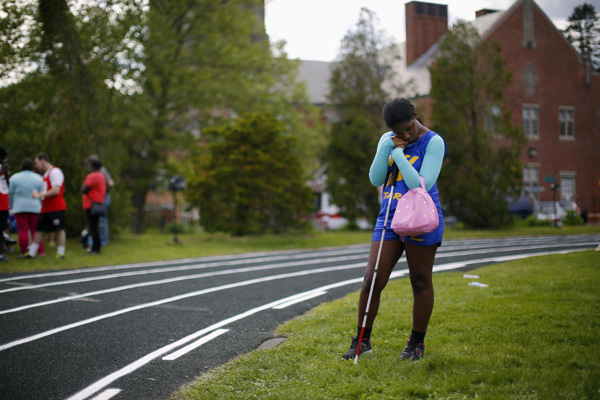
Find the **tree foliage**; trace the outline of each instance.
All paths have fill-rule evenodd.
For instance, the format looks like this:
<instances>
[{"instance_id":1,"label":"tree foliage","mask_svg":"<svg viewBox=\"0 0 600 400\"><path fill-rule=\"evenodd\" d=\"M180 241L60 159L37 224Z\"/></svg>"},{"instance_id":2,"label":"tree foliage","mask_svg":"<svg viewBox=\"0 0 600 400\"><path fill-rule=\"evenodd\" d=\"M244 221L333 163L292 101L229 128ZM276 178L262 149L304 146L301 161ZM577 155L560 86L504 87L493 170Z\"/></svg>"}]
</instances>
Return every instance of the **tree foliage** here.
<instances>
[{"instance_id":1,"label":"tree foliage","mask_svg":"<svg viewBox=\"0 0 600 400\"><path fill-rule=\"evenodd\" d=\"M378 211L378 195L368 178L368 171L376 149L377 142L384 128L381 117L381 110L386 101L402 92L402 88L392 83L399 81L393 66L394 61L399 59L397 47L377 26L377 19L373 11L363 8L356 27L345 35L341 44L340 60L334 64L329 83L329 101L339 116L339 121L332 123L328 153L328 170L327 187L331 192L334 203L340 207L342 215L348 219L351 226L355 226L356 219L361 215L365 215L370 219L374 219Z\"/></svg>"},{"instance_id":2,"label":"tree foliage","mask_svg":"<svg viewBox=\"0 0 600 400\"><path fill-rule=\"evenodd\" d=\"M448 205L451 213L468 226L474 228L495 228L511 222L506 196L519 194L522 178L522 166L518 158L524 141L523 131L511 124L510 111L503 98L503 94L511 79L511 71L507 70L498 44L481 41L476 30L469 23L459 22L445 35L439 46L440 53L430 70L432 83L431 96L433 101L432 112L433 128L444 136L447 144L446 163L443 168L438 183L444 203Z\"/></svg>"},{"instance_id":3,"label":"tree foliage","mask_svg":"<svg viewBox=\"0 0 600 400\"><path fill-rule=\"evenodd\" d=\"M65 0L40 0L36 3L28 2L5 2L0 30L0 36L7 39L0 49L0 67L6 80L2 82L6 87L0 89L0 109L2 130L6 133L3 143L9 150L9 157L13 166L18 166L24 157L33 158L39 151L48 153L52 162L61 168L65 174L65 197L70 211L66 216L68 228L71 234L79 231L84 225L81 208L81 184L88 171L84 167L84 159L93 152L103 156L110 152L106 151L107 138L112 138L110 106L112 94L103 81L103 71L110 68L110 61L104 57L103 50L121 41L123 36L111 39L108 34L103 35L101 43L95 44L91 41L90 22L96 24L98 15L106 15L110 11L97 5L95 13L75 15ZM125 215L126 207L121 207L128 193L124 190L113 197L115 218ZM113 174L117 175L109 159L104 158ZM98 29L109 30L106 24Z\"/></svg>"},{"instance_id":4,"label":"tree foliage","mask_svg":"<svg viewBox=\"0 0 600 400\"><path fill-rule=\"evenodd\" d=\"M287 59L281 44L273 48L254 13L261 4L259 0L108 0L93 1L44 0L30 1L8 0L0 3L0 69L3 79L0 91L0 123L3 145L9 149L9 157L13 165L41 151L48 153L52 161L65 172L67 201L71 210L81 209L80 185L86 172L82 161L91 153L98 154L116 179L111 216L121 224L128 222L132 210L136 210L132 226L137 233L144 229L145 202L148 191L160 187L160 177L175 173L187 175L187 160L196 150L194 143L209 140L203 137L204 129L248 111L269 111L279 116L289 131L308 139L298 143L294 151L305 155L308 166L316 156L308 151L320 147L318 136L320 128L310 129L306 121L315 118L315 111L305 107L301 111L288 104L305 104L306 93L296 82L297 64ZM69 212L66 224L72 233L80 229L82 222L81 214Z\"/></svg>"},{"instance_id":5,"label":"tree foliage","mask_svg":"<svg viewBox=\"0 0 600 400\"><path fill-rule=\"evenodd\" d=\"M600 28L598 24L599 18L593 5L588 3L583 4L575 7L574 11L568 18L569 24L565 30L567 40L574 46L584 59L590 59L596 71L600 71Z\"/></svg>"},{"instance_id":6,"label":"tree foliage","mask_svg":"<svg viewBox=\"0 0 600 400\"><path fill-rule=\"evenodd\" d=\"M261 114L245 114L232 125L211 129L208 133L219 139L205 147L205 154L197 159L194 168L194 174L189 178L188 199L191 203L200 207L202 225L208 232L219 231L239 235L282 232L287 230L305 227L311 204L311 192L303 178L301 163L293 150L295 146L294 140L285 134L284 125L272 116Z\"/></svg>"}]
</instances>

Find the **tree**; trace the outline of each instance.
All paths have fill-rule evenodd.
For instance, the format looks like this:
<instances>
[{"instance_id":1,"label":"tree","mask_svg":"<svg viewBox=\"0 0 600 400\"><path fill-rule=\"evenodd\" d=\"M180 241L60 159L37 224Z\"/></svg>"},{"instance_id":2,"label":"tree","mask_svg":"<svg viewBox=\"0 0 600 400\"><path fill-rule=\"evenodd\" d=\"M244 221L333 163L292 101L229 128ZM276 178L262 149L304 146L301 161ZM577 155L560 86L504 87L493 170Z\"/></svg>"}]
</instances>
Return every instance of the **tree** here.
<instances>
[{"instance_id":1,"label":"tree","mask_svg":"<svg viewBox=\"0 0 600 400\"><path fill-rule=\"evenodd\" d=\"M114 18L108 18L111 13L106 7L106 3L90 4L74 13L69 4L64 0L32 2L8 1L2 4L2 17L0 25L0 69L5 79L2 83L5 87L0 90L0 109L2 130L6 133L2 143L9 148L13 165L17 166L24 157L31 158L40 151L48 153L52 161L62 168L66 177L65 195L70 212L66 215L68 231L72 234L79 231L83 226L82 219L80 187L86 172L83 161L90 153L105 154L104 145L113 134L111 112L111 93L104 83L104 71L111 68L107 53L117 54L116 47L122 48L123 35L118 35L122 20L118 15L123 13L113 13ZM113 201L119 206L121 195L116 195ZM126 3L130 0L122 0L120 4ZM113 173L119 172L111 167Z\"/></svg>"},{"instance_id":2,"label":"tree","mask_svg":"<svg viewBox=\"0 0 600 400\"><path fill-rule=\"evenodd\" d=\"M577 50L582 56L584 60L589 59L597 71L600 71L600 28L598 25L599 18L596 13L595 6L585 3L576 7L568 19L570 23L564 31L568 40Z\"/></svg>"},{"instance_id":3,"label":"tree","mask_svg":"<svg viewBox=\"0 0 600 400\"><path fill-rule=\"evenodd\" d=\"M369 182L368 171L376 149L377 142L384 129L381 117L381 109L391 96L402 92L402 86L393 83L399 81L392 63L399 58L397 47L383 32L376 27L377 20L375 14L363 7L355 29L348 32L344 37L341 44L340 60L334 64L329 83L329 101L339 116L339 121L332 123L328 155L328 169L327 188L331 192L334 203L340 207L342 215L348 219L351 227L355 227L358 215L365 215L370 219L374 219L379 209L377 189Z\"/></svg>"},{"instance_id":4,"label":"tree","mask_svg":"<svg viewBox=\"0 0 600 400\"><path fill-rule=\"evenodd\" d=\"M204 155L196 160L193 174L189 179L187 193L189 202L200 207L202 226L209 232L220 231L230 233L237 236L250 234L277 233L306 226L311 204L311 190L304 182L301 165L293 150L295 145L292 138L285 135L283 124L272 116L260 114L246 114L229 126L210 129L207 133L215 136L218 140L206 146Z\"/></svg>"},{"instance_id":5,"label":"tree","mask_svg":"<svg viewBox=\"0 0 600 400\"><path fill-rule=\"evenodd\" d=\"M65 0L28 2L8 0L0 5L0 73L11 79L1 82L8 87L0 89L0 125L7 134L3 144L11 150L14 164L43 150L64 169L69 186L66 192L70 210L80 208L79 187L84 176L83 161L88 154L97 153L120 180L119 190L113 192L114 212L121 211L118 221L126 221L131 213L130 205L118 200L127 195L135 211L132 227L135 232L142 232L146 193L160 184L158 177L165 171L186 175L184 158L194 151L195 145L205 128L247 111L273 111L285 121L290 135L306 133L315 138L316 130L306 130L306 123L292 107L285 107L285 102L302 102L304 96L295 81L296 64L288 61L280 47L272 49L262 26L257 23L254 12L262 3L258 0L153 0L69 1ZM78 230L81 223L74 220L66 223ZM81 219L76 213L68 213L67 218ZM295 151L306 148L300 141Z\"/></svg>"},{"instance_id":6,"label":"tree","mask_svg":"<svg viewBox=\"0 0 600 400\"><path fill-rule=\"evenodd\" d=\"M511 79L511 71L507 70L498 44L481 41L476 30L467 22L458 22L442 39L439 46L439 55L430 70L432 85L431 93L433 129L444 136L447 146L446 159L438 183L443 201L457 218L471 228L493 228L509 224L511 220L506 197L519 193L522 180L522 168L519 155L525 139L521 130L510 123L510 111L503 98L503 94Z\"/></svg>"},{"instance_id":7,"label":"tree","mask_svg":"<svg viewBox=\"0 0 600 400\"><path fill-rule=\"evenodd\" d=\"M290 128L299 126L292 116L293 111L282 110L282 104L299 98L295 77L297 67L284 56L272 51L263 26L258 24L253 12L262 3L257 0L150 0L143 26L138 31L143 51L136 62L141 66L138 81L142 91L137 100L135 107L139 113L134 124L127 127L130 134L123 139L129 152L126 158L137 160L127 173L133 192L133 204L136 210L134 232L143 230L143 217L146 194L154 186L158 170L174 168L168 164L169 153L180 152L182 158L191 154L186 145L193 130L199 137L205 128L222 123L232 117L251 111L259 112L274 111L290 124Z\"/></svg>"}]
</instances>

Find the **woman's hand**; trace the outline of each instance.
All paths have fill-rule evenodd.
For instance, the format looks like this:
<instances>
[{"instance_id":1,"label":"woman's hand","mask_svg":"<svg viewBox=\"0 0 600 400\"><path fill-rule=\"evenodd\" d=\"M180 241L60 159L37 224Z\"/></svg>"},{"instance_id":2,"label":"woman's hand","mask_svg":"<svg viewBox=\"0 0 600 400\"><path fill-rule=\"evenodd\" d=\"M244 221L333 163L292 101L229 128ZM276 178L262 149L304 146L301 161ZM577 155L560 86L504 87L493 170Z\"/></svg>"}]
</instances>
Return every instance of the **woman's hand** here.
<instances>
[{"instance_id":1,"label":"woman's hand","mask_svg":"<svg viewBox=\"0 0 600 400\"><path fill-rule=\"evenodd\" d=\"M409 142L395 135L391 138L394 144L394 149L396 148L400 148L405 149L405 148L409 143Z\"/></svg>"}]
</instances>

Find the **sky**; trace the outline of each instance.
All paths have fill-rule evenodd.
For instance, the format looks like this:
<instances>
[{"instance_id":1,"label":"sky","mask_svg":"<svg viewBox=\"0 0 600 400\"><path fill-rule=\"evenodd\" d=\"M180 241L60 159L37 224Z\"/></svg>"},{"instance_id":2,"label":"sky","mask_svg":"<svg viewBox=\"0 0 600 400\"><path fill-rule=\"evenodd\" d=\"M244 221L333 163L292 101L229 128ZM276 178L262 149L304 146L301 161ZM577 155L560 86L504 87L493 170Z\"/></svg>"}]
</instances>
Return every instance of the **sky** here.
<instances>
[{"instance_id":1,"label":"sky","mask_svg":"<svg viewBox=\"0 0 600 400\"><path fill-rule=\"evenodd\" d=\"M266 0L265 13L266 30L272 42L286 40L285 50L290 58L298 58L306 60L333 61L337 57L341 40L348 31L355 28L362 7L368 8L376 14L379 20L378 26L400 43L405 41L405 4L409 0ZM485 8L507 10L517 0L441 0L429 2L448 5L449 22L450 26L458 20L474 20L476 10ZM600 11L600 0L535 0L538 5L560 30L567 26L567 19L576 6L587 3L594 5L596 11Z\"/></svg>"}]
</instances>

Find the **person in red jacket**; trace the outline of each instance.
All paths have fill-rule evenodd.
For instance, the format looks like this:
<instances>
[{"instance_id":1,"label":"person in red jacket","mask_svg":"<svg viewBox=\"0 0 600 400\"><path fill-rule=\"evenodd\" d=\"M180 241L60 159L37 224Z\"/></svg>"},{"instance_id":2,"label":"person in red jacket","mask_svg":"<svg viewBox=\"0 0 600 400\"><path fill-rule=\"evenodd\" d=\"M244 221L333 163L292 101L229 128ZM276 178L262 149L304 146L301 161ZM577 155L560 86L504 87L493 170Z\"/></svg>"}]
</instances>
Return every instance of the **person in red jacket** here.
<instances>
[{"instance_id":1,"label":"person in red jacket","mask_svg":"<svg viewBox=\"0 0 600 400\"><path fill-rule=\"evenodd\" d=\"M7 155L7 151L2 147L0 147L0 262L8 262L9 260L5 254L6 248L3 232L8 229L9 223L8 224L9 216L9 187L8 187L10 175L9 171L9 167L6 161Z\"/></svg>"},{"instance_id":2,"label":"person in red jacket","mask_svg":"<svg viewBox=\"0 0 600 400\"><path fill-rule=\"evenodd\" d=\"M44 188L43 192L34 191L31 198L42 198L42 204L41 212L38 220L35 237L33 243L31 243L28 255L22 258L34 258L37 254L39 246L45 232L56 232L57 242L57 259L64 259L66 246L65 219L66 203L64 197L65 180L64 175L61 169L51 164L48 155L44 153L39 153L34 160L36 169L43 174Z\"/></svg>"},{"instance_id":3,"label":"person in red jacket","mask_svg":"<svg viewBox=\"0 0 600 400\"><path fill-rule=\"evenodd\" d=\"M92 203L105 203L106 185L106 179L104 175L101 171L102 164L98 159L93 159L88 161L92 171L92 172L87 175L82 185L81 190L83 194L83 208L85 211L89 229L92 236L92 248L90 254L99 254L101 247L99 224L100 215L94 214L92 211Z\"/></svg>"}]
</instances>

